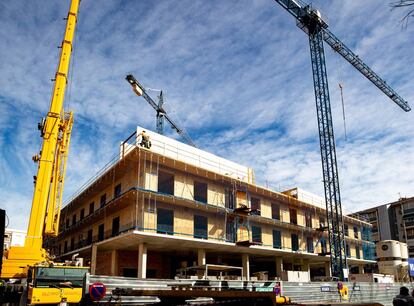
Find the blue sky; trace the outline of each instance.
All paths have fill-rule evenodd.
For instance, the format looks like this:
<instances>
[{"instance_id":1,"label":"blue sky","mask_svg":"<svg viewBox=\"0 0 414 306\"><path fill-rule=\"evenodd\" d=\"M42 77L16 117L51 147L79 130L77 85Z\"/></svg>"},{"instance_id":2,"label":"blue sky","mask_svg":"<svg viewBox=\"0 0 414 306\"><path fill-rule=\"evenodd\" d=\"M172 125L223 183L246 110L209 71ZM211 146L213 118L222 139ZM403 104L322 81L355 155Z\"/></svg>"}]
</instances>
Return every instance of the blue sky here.
<instances>
[{"instance_id":1,"label":"blue sky","mask_svg":"<svg viewBox=\"0 0 414 306\"><path fill-rule=\"evenodd\" d=\"M295 24L295 20L273 0L218 1L93 1L83 0L81 4L71 80L66 97L66 106L75 111L75 121L69 159L65 192L66 199L116 154L119 142L130 134L137 124L155 129L155 114L147 103L134 95L124 77L131 73L147 87L164 89L167 110L184 126L200 148L254 168L258 182L277 190L298 186L322 196L323 190L316 116L308 41L306 36ZM69 1L25 1L8 0L0 2L0 189L1 207L7 210L11 227L26 229L30 207L36 166L30 158L41 146L37 123L48 110L52 88L52 81L58 61L60 43L63 36ZM351 211L397 200L401 196L414 196L414 112L405 113L331 49L325 46L337 147L341 192L345 209ZM334 33L414 106L412 83L414 73L412 56L414 24L403 30L399 21L404 11L390 9L388 1L321 1L312 1L322 12ZM338 82L343 84L346 110L348 138L345 142Z\"/></svg>"}]
</instances>

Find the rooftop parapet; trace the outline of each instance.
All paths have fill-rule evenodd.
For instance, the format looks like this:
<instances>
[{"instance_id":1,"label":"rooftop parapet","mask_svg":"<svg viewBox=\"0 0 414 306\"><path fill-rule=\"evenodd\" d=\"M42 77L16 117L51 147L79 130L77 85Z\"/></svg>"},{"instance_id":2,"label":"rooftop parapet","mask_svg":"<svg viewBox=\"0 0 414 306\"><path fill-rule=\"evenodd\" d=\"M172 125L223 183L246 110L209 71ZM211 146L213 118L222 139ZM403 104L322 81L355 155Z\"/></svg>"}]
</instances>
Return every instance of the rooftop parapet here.
<instances>
[{"instance_id":1,"label":"rooftop parapet","mask_svg":"<svg viewBox=\"0 0 414 306\"><path fill-rule=\"evenodd\" d=\"M210 171L219 174L229 176L236 179L244 181L251 184L254 184L254 178L253 169L228 160L213 154L178 141L174 139L167 137L138 126L137 129L125 142L121 143L120 152L121 157L131 149L131 145L139 145L141 141L140 133L145 130L146 134L150 136L151 146L150 151L172 159Z\"/></svg>"}]
</instances>

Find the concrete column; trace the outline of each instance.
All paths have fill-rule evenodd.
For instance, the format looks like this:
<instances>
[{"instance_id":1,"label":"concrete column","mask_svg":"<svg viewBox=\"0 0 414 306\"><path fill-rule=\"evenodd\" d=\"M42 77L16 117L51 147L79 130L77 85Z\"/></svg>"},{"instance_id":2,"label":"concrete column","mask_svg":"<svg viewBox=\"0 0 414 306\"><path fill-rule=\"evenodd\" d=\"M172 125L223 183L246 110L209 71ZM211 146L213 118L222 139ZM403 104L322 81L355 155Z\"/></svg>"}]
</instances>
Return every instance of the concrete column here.
<instances>
[{"instance_id":1,"label":"concrete column","mask_svg":"<svg viewBox=\"0 0 414 306\"><path fill-rule=\"evenodd\" d=\"M114 276L118 274L118 251L116 250L112 250L111 253L111 266L110 275L112 275Z\"/></svg>"},{"instance_id":2,"label":"concrete column","mask_svg":"<svg viewBox=\"0 0 414 306\"><path fill-rule=\"evenodd\" d=\"M310 268L309 259L302 259L301 264L301 271L304 271L308 273L308 281L310 281Z\"/></svg>"},{"instance_id":3,"label":"concrete column","mask_svg":"<svg viewBox=\"0 0 414 306\"><path fill-rule=\"evenodd\" d=\"M250 276L249 261L249 255L247 254L242 254L242 258L243 274L243 279L246 280L250 280Z\"/></svg>"},{"instance_id":4,"label":"concrete column","mask_svg":"<svg viewBox=\"0 0 414 306\"><path fill-rule=\"evenodd\" d=\"M97 246L96 244L92 244L91 251L91 261L90 265L91 269L91 274L94 275L96 274L97 255Z\"/></svg>"},{"instance_id":5,"label":"concrete column","mask_svg":"<svg viewBox=\"0 0 414 306\"><path fill-rule=\"evenodd\" d=\"M359 264L358 269L359 274L364 274L365 273L364 270L364 265L360 265Z\"/></svg>"},{"instance_id":6,"label":"concrete column","mask_svg":"<svg viewBox=\"0 0 414 306\"><path fill-rule=\"evenodd\" d=\"M200 265L205 265L206 263L206 251L203 249L198 249L198 260L197 264Z\"/></svg>"},{"instance_id":7,"label":"concrete column","mask_svg":"<svg viewBox=\"0 0 414 306\"><path fill-rule=\"evenodd\" d=\"M117 275L118 265L118 255L117 250L112 250L111 253L111 262L110 271L110 275L115 276Z\"/></svg>"},{"instance_id":8,"label":"concrete column","mask_svg":"<svg viewBox=\"0 0 414 306\"><path fill-rule=\"evenodd\" d=\"M281 276L283 269L283 261L282 257L276 257L276 275L277 277L281 277Z\"/></svg>"},{"instance_id":9,"label":"concrete column","mask_svg":"<svg viewBox=\"0 0 414 306\"><path fill-rule=\"evenodd\" d=\"M301 266L301 270L303 271L310 272L310 268L309 259L302 259Z\"/></svg>"},{"instance_id":10,"label":"concrete column","mask_svg":"<svg viewBox=\"0 0 414 306\"><path fill-rule=\"evenodd\" d=\"M203 249L198 249L198 256L197 265L200 266L205 265L206 263L206 251ZM205 274L206 270L197 270L197 275L199 279L204 279L208 276L206 275Z\"/></svg>"},{"instance_id":11,"label":"concrete column","mask_svg":"<svg viewBox=\"0 0 414 306\"><path fill-rule=\"evenodd\" d=\"M325 268L325 276L330 277L331 277L331 269L330 262L325 262L324 266Z\"/></svg>"},{"instance_id":12,"label":"concrete column","mask_svg":"<svg viewBox=\"0 0 414 306\"><path fill-rule=\"evenodd\" d=\"M139 244L138 253L138 278L146 278L147 260L147 247L145 243L141 243Z\"/></svg>"}]
</instances>

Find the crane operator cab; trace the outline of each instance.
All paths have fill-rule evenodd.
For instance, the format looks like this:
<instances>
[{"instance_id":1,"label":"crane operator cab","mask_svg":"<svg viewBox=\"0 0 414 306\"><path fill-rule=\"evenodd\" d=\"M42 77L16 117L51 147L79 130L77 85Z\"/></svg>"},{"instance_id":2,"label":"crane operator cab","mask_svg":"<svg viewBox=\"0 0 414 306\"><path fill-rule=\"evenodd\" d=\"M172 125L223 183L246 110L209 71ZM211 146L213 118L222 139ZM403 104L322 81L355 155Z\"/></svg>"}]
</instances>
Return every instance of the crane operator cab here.
<instances>
[{"instance_id":1,"label":"crane operator cab","mask_svg":"<svg viewBox=\"0 0 414 306\"><path fill-rule=\"evenodd\" d=\"M145 130L142 131L142 132L138 134L137 143L141 146L145 148L150 149L152 144L151 143L149 135L147 134Z\"/></svg>"}]
</instances>

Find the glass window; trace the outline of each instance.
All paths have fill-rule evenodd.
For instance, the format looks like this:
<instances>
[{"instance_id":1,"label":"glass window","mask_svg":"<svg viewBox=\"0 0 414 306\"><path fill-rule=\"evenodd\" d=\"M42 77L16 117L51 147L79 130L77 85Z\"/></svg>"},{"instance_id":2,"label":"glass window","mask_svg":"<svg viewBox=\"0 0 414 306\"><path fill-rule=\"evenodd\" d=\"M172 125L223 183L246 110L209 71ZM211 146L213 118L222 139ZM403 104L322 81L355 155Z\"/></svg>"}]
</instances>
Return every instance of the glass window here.
<instances>
[{"instance_id":1,"label":"glass window","mask_svg":"<svg viewBox=\"0 0 414 306\"><path fill-rule=\"evenodd\" d=\"M234 209L235 200L234 196L234 192L233 189L227 188L225 190L225 204L226 208L233 209Z\"/></svg>"},{"instance_id":2,"label":"glass window","mask_svg":"<svg viewBox=\"0 0 414 306\"><path fill-rule=\"evenodd\" d=\"M408 239L414 239L414 228L411 228L406 230L407 238Z\"/></svg>"},{"instance_id":3,"label":"glass window","mask_svg":"<svg viewBox=\"0 0 414 306\"><path fill-rule=\"evenodd\" d=\"M322 254L326 254L327 252L327 243L325 239L321 239L320 244L321 242L321 248Z\"/></svg>"},{"instance_id":4,"label":"glass window","mask_svg":"<svg viewBox=\"0 0 414 306\"><path fill-rule=\"evenodd\" d=\"M121 194L121 184L119 184L115 186L114 191L114 198L116 198L120 196Z\"/></svg>"},{"instance_id":5,"label":"glass window","mask_svg":"<svg viewBox=\"0 0 414 306\"><path fill-rule=\"evenodd\" d=\"M168 234L173 235L174 229L174 215L172 210L164 209L157 209L157 233Z\"/></svg>"},{"instance_id":6,"label":"glass window","mask_svg":"<svg viewBox=\"0 0 414 306\"><path fill-rule=\"evenodd\" d=\"M121 218L117 217L113 219L112 224L112 236L116 236L119 232L120 228L120 219Z\"/></svg>"},{"instance_id":7,"label":"glass window","mask_svg":"<svg viewBox=\"0 0 414 306\"><path fill-rule=\"evenodd\" d=\"M307 252L310 253L314 253L314 251L313 238L311 237L307 237Z\"/></svg>"},{"instance_id":8,"label":"glass window","mask_svg":"<svg viewBox=\"0 0 414 306\"><path fill-rule=\"evenodd\" d=\"M104 240L104 224L100 224L98 228L98 241L100 241Z\"/></svg>"},{"instance_id":9,"label":"glass window","mask_svg":"<svg viewBox=\"0 0 414 306\"><path fill-rule=\"evenodd\" d=\"M305 214L305 219L306 227L312 228L312 213L310 211L306 211Z\"/></svg>"},{"instance_id":10,"label":"glass window","mask_svg":"<svg viewBox=\"0 0 414 306\"><path fill-rule=\"evenodd\" d=\"M356 246L356 258L359 259L360 259L360 247L358 246Z\"/></svg>"},{"instance_id":11,"label":"glass window","mask_svg":"<svg viewBox=\"0 0 414 306\"><path fill-rule=\"evenodd\" d=\"M371 231L371 228L363 226L361 229L362 230L361 235L363 240L371 241L372 239L371 234L374 230L375 228L378 233L378 229L377 225L374 225L373 223L373 227Z\"/></svg>"},{"instance_id":12,"label":"glass window","mask_svg":"<svg viewBox=\"0 0 414 306\"><path fill-rule=\"evenodd\" d=\"M346 244L346 257L350 257L350 248L349 244Z\"/></svg>"},{"instance_id":13,"label":"glass window","mask_svg":"<svg viewBox=\"0 0 414 306\"><path fill-rule=\"evenodd\" d=\"M349 229L347 224L344 224L344 234L345 236L349 236Z\"/></svg>"},{"instance_id":14,"label":"glass window","mask_svg":"<svg viewBox=\"0 0 414 306\"><path fill-rule=\"evenodd\" d=\"M83 207L80 212L80 219L81 221L84 217L85 213L85 209Z\"/></svg>"},{"instance_id":15,"label":"glass window","mask_svg":"<svg viewBox=\"0 0 414 306\"><path fill-rule=\"evenodd\" d=\"M106 203L106 194L102 194L104 195L101 195L100 200L100 207L103 207Z\"/></svg>"},{"instance_id":16,"label":"glass window","mask_svg":"<svg viewBox=\"0 0 414 306\"><path fill-rule=\"evenodd\" d=\"M72 225L76 224L76 215L75 213L72 217Z\"/></svg>"},{"instance_id":17,"label":"glass window","mask_svg":"<svg viewBox=\"0 0 414 306\"><path fill-rule=\"evenodd\" d=\"M354 226L354 238L357 238L358 240L359 236L358 233L359 231L357 226Z\"/></svg>"},{"instance_id":18,"label":"glass window","mask_svg":"<svg viewBox=\"0 0 414 306\"><path fill-rule=\"evenodd\" d=\"M252 241L256 243L262 243L262 231L261 227L257 226L252 226Z\"/></svg>"},{"instance_id":19,"label":"glass window","mask_svg":"<svg viewBox=\"0 0 414 306\"><path fill-rule=\"evenodd\" d=\"M280 206L278 204L272 203L271 202L272 215L272 219L279 220L280 220Z\"/></svg>"},{"instance_id":20,"label":"glass window","mask_svg":"<svg viewBox=\"0 0 414 306\"><path fill-rule=\"evenodd\" d=\"M158 177L158 192L167 194L172 195L174 195L174 175L166 172L160 171L159 170Z\"/></svg>"},{"instance_id":21,"label":"glass window","mask_svg":"<svg viewBox=\"0 0 414 306\"><path fill-rule=\"evenodd\" d=\"M276 248L281 249L282 245L281 244L281 232L278 230L273 230L273 248Z\"/></svg>"},{"instance_id":22,"label":"glass window","mask_svg":"<svg viewBox=\"0 0 414 306\"><path fill-rule=\"evenodd\" d=\"M89 205L89 214L92 214L94 211L94 202L91 202Z\"/></svg>"},{"instance_id":23,"label":"glass window","mask_svg":"<svg viewBox=\"0 0 414 306\"><path fill-rule=\"evenodd\" d=\"M298 251L299 247L298 235L296 234L291 234L291 239L292 251Z\"/></svg>"},{"instance_id":24,"label":"glass window","mask_svg":"<svg viewBox=\"0 0 414 306\"><path fill-rule=\"evenodd\" d=\"M93 231L91 228L89 231L88 229L87 236L87 244L91 244L93 240Z\"/></svg>"},{"instance_id":25,"label":"glass window","mask_svg":"<svg viewBox=\"0 0 414 306\"><path fill-rule=\"evenodd\" d=\"M251 197L251 210L252 210L251 214L254 215L260 215L260 209L261 207L260 200L259 198Z\"/></svg>"},{"instance_id":26,"label":"glass window","mask_svg":"<svg viewBox=\"0 0 414 306\"><path fill-rule=\"evenodd\" d=\"M234 243L236 239L236 235L235 224L234 219L230 218L228 218L226 224L226 241Z\"/></svg>"},{"instance_id":27,"label":"glass window","mask_svg":"<svg viewBox=\"0 0 414 306\"><path fill-rule=\"evenodd\" d=\"M208 239L208 221L207 217L198 215L194 215L194 238L204 239Z\"/></svg>"},{"instance_id":28,"label":"glass window","mask_svg":"<svg viewBox=\"0 0 414 306\"><path fill-rule=\"evenodd\" d=\"M371 260L375 260L375 244L364 243L362 246L363 258L364 259Z\"/></svg>"},{"instance_id":29,"label":"glass window","mask_svg":"<svg viewBox=\"0 0 414 306\"><path fill-rule=\"evenodd\" d=\"M194 184L194 200L197 201L204 203L207 203L208 191L208 185L205 183L195 181Z\"/></svg>"},{"instance_id":30,"label":"glass window","mask_svg":"<svg viewBox=\"0 0 414 306\"><path fill-rule=\"evenodd\" d=\"M290 216L290 223L293 224L297 224L297 210L295 209L290 208L289 210Z\"/></svg>"},{"instance_id":31,"label":"glass window","mask_svg":"<svg viewBox=\"0 0 414 306\"><path fill-rule=\"evenodd\" d=\"M40 288L55 287L59 285L63 281L68 281L71 283L71 287L78 288L82 287L84 275L88 272L88 268L70 267L36 267L34 271L35 275L35 282L34 286Z\"/></svg>"}]
</instances>

